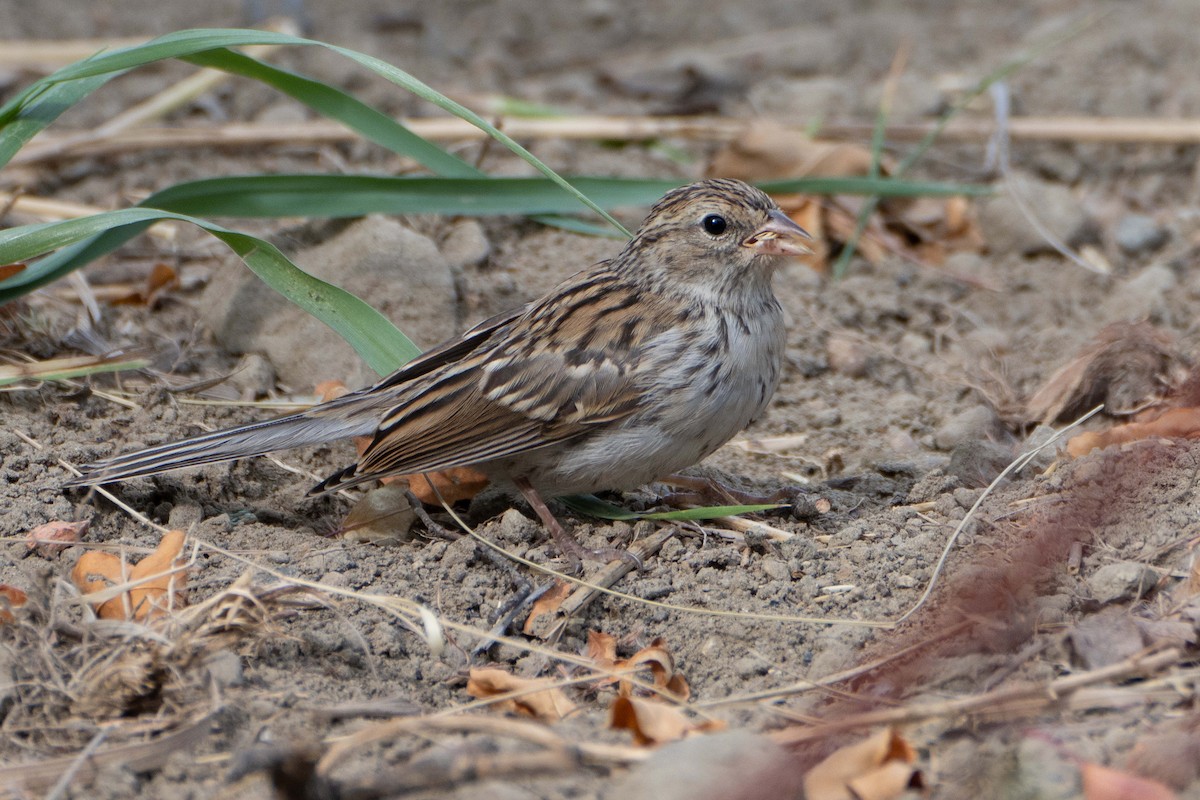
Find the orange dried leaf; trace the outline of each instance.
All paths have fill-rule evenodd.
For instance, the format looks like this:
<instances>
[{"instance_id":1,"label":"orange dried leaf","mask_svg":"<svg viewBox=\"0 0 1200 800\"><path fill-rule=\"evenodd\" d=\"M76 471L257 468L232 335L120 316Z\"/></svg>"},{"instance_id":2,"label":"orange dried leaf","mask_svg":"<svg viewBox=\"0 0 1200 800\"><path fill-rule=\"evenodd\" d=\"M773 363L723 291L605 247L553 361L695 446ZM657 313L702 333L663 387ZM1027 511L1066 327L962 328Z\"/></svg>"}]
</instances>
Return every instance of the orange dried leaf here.
<instances>
[{"instance_id":1,"label":"orange dried leaf","mask_svg":"<svg viewBox=\"0 0 1200 800\"><path fill-rule=\"evenodd\" d=\"M516 692L521 694L492 704L499 710L513 711L530 716L545 722L556 722L574 711L576 706L551 679L532 679L516 677L501 669L493 668L480 668L470 670L466 691L472 696L481 699L490 698Z\"/></svg>"},{"instance_id":2,"label":"orange dried leaf","mask_svg":"<svg viewBox=\"0 0 1200 800\"><path fill-rule=\"evenodd\" d=\"M78 543L90 524L90 520L85 520L74 522L56 520L40 525L26 533L26 544L28 550L37 550L38 554L44 557L55 555L73 544Z\"/></svg>"},{"instance_id":3,"label":"orange dried leaf","mask_svg":"<svg viewBox=\"0 0 1200 800\"><path fill-rule=\"evenodd\" d=\"M146 279L144 287L137 289L119 297L112 298L110 302L115 305L137 305L154 306L159 296L168 289L178 285L178 275L174 268L162 262L158 262L154 265Z\"/></svg>"},{"instance_id":4,"label":"orange dried leaf","mask_svg":"<svg viewBox=\"0 0 1200 800\"><path fill-rule=\"evenodd\" d=\"M809 771L804 780L805 797L809 800L853 800L858 797L873 800L886 800L899 796L911 785L916 775L915 769L911 766L915 760L915 753L911 746L891 729L884 729L868 738L839 749L831 754Z\"/></svg>"},{"instance_id":5,"label":"orange dried leaf","mask_svg":"<svg viewBox=\"0 0 1200 800\"><path fill-rule=\"evenodd\" d=\"M711 732L724 729L726 724L712 719L699 724L691 722L679 707L644 699L620 696L615 699L610 710L609 726L614 729L630 731L636 744L640 746L652 746L678 740L694 734Z\"/></svg>"},{"instance_id":6,"label":"orange dried leaf","mask_svg":"<svg viewBox=\"0 0 1200 800\"><path fill-rule=\"evenodd\" d=\"M329 380L318 383L314 388L316 392L321 399L321 402L329 402L351 392L342 381L336 380ZM356 437L359 438L365 438L369 441L369 437Z\"/></svg>"},{"instance_id":7,"label":"orange dried leaf","mask_svg":"<svg viewBox=\"0 0 1200 800\"><path fill-rule=\"evenodd\" d=\"M535 602L522 628L523 633L527 635L533 635L535 623L538 618L545 615L555 613L572 590L572 584L560 579L555 581L554 585Z\"/></svg>"},{"instance_id":8,"label":"orange dried leaf","mask_svg":"<svg viewBox=\"0 0 1200 800\"><path fill-rule=\"evenodd\" d=\"M0 584L0 623L14 622L15 618L10 609L22 607L27 602L27 594L22 590L8 584Z\"/></svg>"},{"instance_id":9,"label":"orange dried leaf","mask_svg":"<svg viewBox=\"0 0 1200 800\"><path fill-rule=\"evenodd\" d=\"M610 668L616 663L616 639L612 635L598 631L589 630L587 639L586 656L601 665Z\"/></svg>"},{"instance_id":10,"label":"orange dried leaf","mask_svg":"<svg viewBox=\"0 0 1200 800\"><path fill-rule=\"evenodd\" d=\"M89 552L80 557L72 571L72 580L83 594L89 594L127 583L153 578L115 597L99 603L95 611L101 619L131 619L139 621L154 619L183 604L186 573L170 571L182 565L181 554L185 536L182 531L169 531L163 538L154 552L132 567L116 555L98 551Z\"/></svg>"},{"instance_id":11,"label":"orange dried leaf","mask_svg":"<svg viewBox=\"0 0 1200 800\"><path fill-rule=\"evenodd\" d=\"M10 278L22 272L27 268L27 264L23 263L11 263L13 264L0 265L0 281Z\"/></svg>"},{"instance_id":12,"label":"orange dried leaf","mask_svg":"<svg viewBox=\"0 0 1200 800\"><path fill-rule=\"evenodd\" d=\"M785 128L777 123L763 120L755 122L714 156L707 171L707 176L734 178L751 182L766 180L807 177L838 177L861 176L869 174L873 160L871 150L858 144L818 140Z\"/></svg>"},{"instance_id":13,"label":"orange dried leaf","mask_svg":"<svg viewBox=\"0 0 1200 800\"><path fill-rule=\"evenodd\" d=\"M1178 797L1175 792L1160 782L1109 768L1098 764L1087 762L1081 766L1082 787L1085 800L1174 800Z\"/></svg>"},{"instance_id":14,"label":"orange dried leaf","mask_svg":"<svg viewBox=\"0 0 1200 800\"><path fill-rule=\"evenodd\" d=\"M471 499L490 483L488 476L481 472L469 467L457 467L447 470L415 475L386 477L383 482L397 480L407 480L414 495L424 503L430 505L440 505L443 500L448 504Z\"/></svg>"},{"instance_id":15,"label":"orange dried leaf","mask_svg":"<svg viewBox=\"0 0 1200 800\"><path fill-rule=\"evenodd\" d=\"M1153 437L1172 438L1200 438L1200 407L1169 409L1156 419L1145 422L1135 422L1117 426L1104 431L1079 434L1068 441L1067 450L1074 457L1079 457L1095 450Z\"/></svg>"}]
</instances>

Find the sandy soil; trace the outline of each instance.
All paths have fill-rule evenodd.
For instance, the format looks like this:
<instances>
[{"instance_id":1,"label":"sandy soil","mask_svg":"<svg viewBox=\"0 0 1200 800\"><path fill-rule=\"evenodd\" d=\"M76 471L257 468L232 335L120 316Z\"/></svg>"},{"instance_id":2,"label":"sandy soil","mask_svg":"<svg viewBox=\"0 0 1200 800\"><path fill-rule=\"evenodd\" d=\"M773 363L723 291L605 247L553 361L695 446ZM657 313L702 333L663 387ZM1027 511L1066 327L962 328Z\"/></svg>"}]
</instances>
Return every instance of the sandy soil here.
<instances>
[{"instance_id":1,"label":"sandy soil","mask_svg":"<svg viewBox=\"0 0 1200 800\"><path fill-rule=\"evenodd\" d=\"M1196 351L1200 281L1191 270L1199 230L1196 148L1017 143L1011 155L1021 193L1060 238L1101 251L1114 269L1100 276L1063 259L1002 196L976 208L989 249L933 267L894 257L873 266L858 258L845 279L831 283L798 264L779 274L777 290L790 318L789 371L766 417L707 462L738 487L761 492L802 485L808 502L759 518L793 537L725 539L681 527L643 569L575 616L553 648L580 655L592 630L617 636L623 656L663 636L700 709L734 729L758 732L903 704L930 703L1084 673L1149 647L1192 646L1189 579L1197 534L1196 444L1158 438L1072 460L1045 456L1000 486L958 536L930 601L900 627L763 619L763 615L887 622L919 600L955 528L1002 466L1025 447L1030 428L1014 425L1011 410L1109 323L1145 319L1172 335L1184 358ZM855 3L622 3L442 2L434 12L352 0L307 8L311 36L379 55L458 97L501 93L584 113L717 113L799 119L872 119L896 48L912 45L894 103L896 119L931 119L969 83L1084 22L1084 26L1015 72L1009 83L1017 113L1032 115L1194 116L1199 112L1200 6L1188 0L1142 5L1068 2ZM528 677L573 675L537 641L470 654L478 638L459 632L441 654L379 606L331 594L325 608L296 608L201 666L136 718L151 731L221 698L197 741L152 769L103 767L88 797L271 797L267 776L246 767L247 752L309 746L363 729L368 713L331 710L349 703L437 713L469 702L464 676L471 666L498 665ZM446 619L485 631L516 592L546 576L490 557L474 540L426 537L388 546L330 538L350 504L344 499L303 500L310 479L263 458L126 483L118 494L132 509L291 578L427 604ZM901 725L934 796L1080 797L1082 762L1145 775L1198 798L1193 676L1180 656L1173 681L1103 682L1111 691L1032 710L929 714ZM179 395L147 386L128 408L80 387L46 386L0 394L0 533L8 536L0 581L47 592L82 551L28 556L22 535L50 519L90 519L84 547L104 543L139 557L159 536L107 501L60 489L69 463L263 415L243 408L190 405ZM389 311L422 346L532 296L618 246L504 218L470 223L420 217L402 222L425 239L440 278L394 299ZM240 266L201 235L185 231L172 250L141 240L88 270L94 284L141 274L160 259L179 265L189 281L154 308L106 306L99 330L112 343L153 346L159 366L191 384L234 370L242 356L213 334L212 306L238 285ZM73 159L0 175L0 183L81 202L114 205L179 180L221 174L303 170L392 171L404 166L375 148L358 145L318 150L152 152ZM0 2L0 29L6 39L130 35L245 24L239 3L95 3L83 14L68 0L44 0L34 13ZM533 151L563 172L696 178L715 145L679 141L666 148L538 141ZM59 717L26 707L6 688L0 764L76 754L97 732L98 716L66 703ZM625 779L624 797L653 784L649 773L587 765L546 776L469 781L417 797L593 798ZM4 349L41 358L69 352L79 309L53 286L26 306L0 311ZM538 564L556 559L529 509L487 492L461 511L482 536ZM176 116L183 122L307 117L265 89L235 80ZM391 113L419 113L420 105L325 52L284 52L275 61L337 82ZM175 66L132 73L64 117L57 130L86 129L187 72ZM554 729L572 740L628 744L628 735L605 729L612 688L569 689L582 710ZM301 261L323 242L390 222L236 224L272 235ZM967 182L985 176L982 143L935 147L917 174ZM361 752L337 773L341 781L366 780L428 744L415 738ZM188 588L194 603L228 587L247 565L206 550ZM277 359L274 378L240 379L234 394L311 394L311 371ZM590 547L653 536L652 524L603 523L562 513ZM351 458L349 443L282 455L284 463L319 477ZM883 660L832 691L787 691L767 701L746 698ZM362 380L329 334L310 343L331 377ZM846 739L843 734L790 750L784 771L797 774ZM512 742L464 745L446 734L428 757L513 750ZM31 644L5 647L4 672L26 680ZM611 499L636 508L655 503L662 486ZM490 149L483 166L499 173L527 168ZM785 452L756 452L756 438L792 435ZM29 77L16 72L0 81L10 91ZM1072 546L1081 547L1081 568L1066 567ZM446 313L420 321L430 304Z\"/></svg>"}]
</instances>

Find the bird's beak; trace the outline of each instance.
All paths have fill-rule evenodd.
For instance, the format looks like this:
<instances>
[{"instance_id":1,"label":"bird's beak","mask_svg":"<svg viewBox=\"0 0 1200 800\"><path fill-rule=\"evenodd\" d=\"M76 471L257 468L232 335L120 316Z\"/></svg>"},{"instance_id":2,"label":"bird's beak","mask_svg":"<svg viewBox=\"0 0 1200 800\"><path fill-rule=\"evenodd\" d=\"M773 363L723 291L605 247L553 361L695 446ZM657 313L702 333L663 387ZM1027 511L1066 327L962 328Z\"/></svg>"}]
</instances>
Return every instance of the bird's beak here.
<instances>
[{"instance_id":1,"label":"bird's beak","mask_svg":"<svg viewBox=\"0 0 1200 800\"><path fill-rule=\"evenodd\" d=\"M814 252L803 243L812 239L811 235L781 211L777 209L768 212L769 221L741 243L743 246L753 249L758 255L801 256Z\"/></svg>"}]
</instances>

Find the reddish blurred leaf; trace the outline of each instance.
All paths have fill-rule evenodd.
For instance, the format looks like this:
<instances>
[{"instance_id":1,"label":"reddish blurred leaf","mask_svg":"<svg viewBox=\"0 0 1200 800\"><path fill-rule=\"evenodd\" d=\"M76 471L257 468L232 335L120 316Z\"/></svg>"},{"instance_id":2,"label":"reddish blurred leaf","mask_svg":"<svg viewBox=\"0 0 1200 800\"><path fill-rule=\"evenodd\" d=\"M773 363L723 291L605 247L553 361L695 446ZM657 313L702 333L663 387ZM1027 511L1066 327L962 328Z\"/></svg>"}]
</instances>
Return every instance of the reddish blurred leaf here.
<instances>
[{"instance_id":1,"label":"reddish blurred leaf","mask_svg":"<svg viewBox=\"0 0 1200 800\"><path fill-rule=\"evenodd\" d=\"M26 269L27 265L23 263L12 263L14 264L0 265L0 280L5 280L14 276L20 273Z\"/></svg>"},{"instance_id":2,"label":"reddish blurred leaf","mask_svg":"<svg viewBox=\"0 0 1200 800\"><path fill-rule=\"evenodd\" d=\"M1113 427L1105 431L1082 433L1068 440L1067 450L1074 457L1079 457L1095 450L1153 437L1172 438L1200 438L1200 407L1169 409L1151 421L1130 423Z\"/></svg>"},{"instance_id":3,"label":"reddish blurred leaf","mask_svg":"<svg viewBox=\"0 0 1200 800\"><path fill-rule=\"evenodd\" d=\"M23 606L27 600L27 594L22 590L8 584L0 584L0 623L14 622L15 618L10 610Z\"/></svg>"},{"instance_id":4,"label":"reddish blurred leaf","mask_svg":"<svg viewBox=\"0 0 1200 800\"><path fill-rule=\"evenodd\" d=\"M79 542L90 525L90 520L85 520L74 522L55 520L41 525L29 531L26 535L27 550L36 550L39 555L47 558L57 554L68 547Z\"/></svg>"},{"instance_id":5,"label":"reddish blurred leaf","mask_svg":"<svg viewBox=\"0 0 1200 800\"><path fill-rule=\"evenodd\" d=\"M1175 800L1177 794L1160 782L1116 770L1097 764L1088 762L1081 766L1082 787L1085 800Z\"/></svg>"}]
</instances>

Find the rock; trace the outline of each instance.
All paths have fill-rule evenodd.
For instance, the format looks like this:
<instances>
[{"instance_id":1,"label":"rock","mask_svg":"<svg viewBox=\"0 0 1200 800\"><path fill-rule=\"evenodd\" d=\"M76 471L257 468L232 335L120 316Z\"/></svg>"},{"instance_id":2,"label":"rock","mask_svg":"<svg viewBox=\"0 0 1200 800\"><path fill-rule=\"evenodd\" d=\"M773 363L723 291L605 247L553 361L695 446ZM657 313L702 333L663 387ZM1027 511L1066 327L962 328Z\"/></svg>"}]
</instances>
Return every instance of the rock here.
<instances>
[{"instance_id":1,"label":"rock","mask_svg":"<svg viewBox=\"0 0 1200 800\"><path fill-rule=\"evenodd\" d=\"M1068 637L1077 657L1085 669L1094 670L1117 663L1142 651L1145 645L1142 635L1134 619L1124 608L1110 607L1084 618L1069 631Z\"/></svg>"},{"instance_id":2,"label":"rock","mask_svg":"<svg viewBox=\"0 0 1200 800\"><path fill-rule=\"evenodd\" d=\"M1121 250L1130 255L1135 255L1156 250L1166 243L1170 233L1149 216L1140 214L1127 214L1118 221L1114 231L1114 239Z\"/></svg>"},{"instance_id":3,"label":"rock","mask_svg":"<svg viewBox=\"0 0 1200 800\"><path fill-rule=\"evenodd\" d=\"M793 755L770 738L742 731L733 731L693 737L661 747L647 760L634 768L603 795L608 800L769 800L802 797L803 768Z\"/></svg>"},{"instance_id":4,"label":"rock","mask_svg":"<svg viewBox=\"0 0 1200 800\"><path fill-rule=\"evenodd\" d=\"M992 433L997 421L995 413L990 407L978 405L958 413L941 424L934 433L934 443L941 450L951 450L964 442L975 439L985 439Z\"/></svg>"},{"instance_id":5,"label":"rock","mask_svg":"<svg viewBox=\"0 0 1200 800\"><path fill-rule=\"evenodd\" d=\"M829 367L833 370L848 377L855 378L863 377L866 373L869 365L869 355L861 342L854 338L833 333L826 342L826 355Z\"/></svg>"},{"instance_id":6,"label":"rock","mask_svg":"<svg viewBox=\"0 0 1200 800\"><path fill-rule=\"evenodd\" d=\"M791 581L791 570L786 562L777 558L767 557L762 560L761 566L764 573L773 580L780 581Z\"/></svg>"},{"instance_id":7,"label":"rock","mask_svg":"<svg viewBox=\"0 0 1200 800\"><path fill-rule=\"evenodd\" d=\"M1087 577L1087 584L1093 598L1101 604L1118 602L1142 596L1154 588L1159 578L1158 573L1147 565L1138 562L1123 561L1104 565Z\"/></svg>"},{"instance_id":8,"label":"rock","mask_svg":"<svg viewBox=\"0 0 1200 800\"><path fill-rule=\"evenodd\" d=\"M1126 280L1110 294L1109 298L1101 305L1099 312L1101 319L1112 322L1162 318L1166 311L1166 299L1176 289L1178 281L1174 272L1164 264L1153 264Z\"/></svg>"},{"instance_id":9,"label":"rock","mask_svg":"<svg viewBox=\"0 0 1200 800\"><path fill-rule=\"evenodd\" d=\"M970 439L960 443L953 449L947 469L948 473L957 477L965 487L984 487L991 483L1008 465L1015 456L1011 449L1000 444L983 439Z\"/></svg>"},{"instance_id":10,"label":"rock","mask_svg":"<svg viewBox=\"0 0 1200 800\"><path fill-rule=\"evenodd\" d=\"M462 268L476 266L484 261L491 253L491 245L482 226L477 220L468 218L454 221L449 225L438 247L446 260L452 268Z\"/></svg>"},{"instance_id":11,"label":"rock","mask_svg":"<svg viewBox=\"0 0 1200 800\"><path fill-rule=\"evenodd\" d=\"M1020 200L1049 232L1064 242L1069 243L1084 231L1088 218L1078 201L1068 187L1027 176L1012 183ZM1052 249L1044 237L1027 218L1009 193L1005 192L988 199L980 205L980 224L990 252L1030 254Z\"/></svg>"},{"instance_id":12,"label":"rock","mask_svg":"<svg viewBox=\"0 0 1200 800\"><path fill-rule=\"evenodd\" d=\"M770 664L758 656L744 656L734 661L732 666L735 674L740 678L744 679L766 675L770 670Z\"/></svg>"},{"instance_id":13,"label":"rock","mask_svg":"<svg viewBox=\"0 0 1200 800\"><path fill-rule=\"evenodd\" d=\"M268 395L274 389L276 377L274 368L269 360L259 353L248 353L242 358L237 366L230 375L227 383L237 390L241 399L245 401L252 401Z\"/></svg>"},{"instance_id":14,"label":"rock","mask_svg":"<svg viewBox=\"0 0 1200 800\"><path fill-rule=\"evenodd\" d=\"M330 240L297 254L293 260L306 272L341 287L368 301L422 347L434 345L454 334L456 327L456 294L451 269L432 241L389 218L372 216L355 223ZM272 362L282 382L308 389L322 380L338 379L353 387L365 385L377 377L341 338L322 323L285 300L238 262L229 265L210 283L203 296L202 317L223 347L237 353L261 352Z\"/></svg>"}]
</instances>

